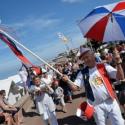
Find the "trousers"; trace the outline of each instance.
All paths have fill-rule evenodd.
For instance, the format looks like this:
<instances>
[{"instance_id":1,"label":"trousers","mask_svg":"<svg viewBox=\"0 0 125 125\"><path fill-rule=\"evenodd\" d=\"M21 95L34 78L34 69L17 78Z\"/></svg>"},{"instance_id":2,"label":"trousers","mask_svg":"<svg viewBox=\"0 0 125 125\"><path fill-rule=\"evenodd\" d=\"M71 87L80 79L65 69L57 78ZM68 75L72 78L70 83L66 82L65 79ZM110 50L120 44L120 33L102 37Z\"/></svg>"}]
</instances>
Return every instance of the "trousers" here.
<instances>
[{"instance_id":1,"label":"trousers","mask_svg":"<svg viewBox=\"0 0 125 125\"><path fill-rule=\"evenodd\" d=\"M108 99L103 102L99 104L94 106L95 111L94 113L94 117L97 125L106 125L106 120L109 119L110 119L112 125L125 125L124 119L122 117L121 111L118 103L116 99L112 100L113 99Z\"/></svg>"}]
</instances>

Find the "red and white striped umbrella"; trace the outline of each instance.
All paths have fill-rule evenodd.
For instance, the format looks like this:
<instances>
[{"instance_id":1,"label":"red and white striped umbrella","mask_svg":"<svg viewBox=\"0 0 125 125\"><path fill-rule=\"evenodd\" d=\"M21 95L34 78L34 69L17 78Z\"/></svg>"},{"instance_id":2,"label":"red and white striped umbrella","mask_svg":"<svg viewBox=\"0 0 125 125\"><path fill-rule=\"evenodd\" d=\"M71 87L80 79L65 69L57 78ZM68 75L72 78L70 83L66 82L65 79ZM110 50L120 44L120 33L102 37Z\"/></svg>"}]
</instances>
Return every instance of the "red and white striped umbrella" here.
<instances>
[{"instance_id":1,"label":"red and white striped umbrella","mask_svg":"<svg viewBox=\"0 0 125 125\"><path fill-rule=\"evenodd\" d=\"M112 41L125 40L125 1L121 1L119 2L102 6L97 7L88 14L87 16L80 20L78 24L81 30L84 37L87 38L94 39L94 40L107 42Z\"/></svg>"}]
</instances>

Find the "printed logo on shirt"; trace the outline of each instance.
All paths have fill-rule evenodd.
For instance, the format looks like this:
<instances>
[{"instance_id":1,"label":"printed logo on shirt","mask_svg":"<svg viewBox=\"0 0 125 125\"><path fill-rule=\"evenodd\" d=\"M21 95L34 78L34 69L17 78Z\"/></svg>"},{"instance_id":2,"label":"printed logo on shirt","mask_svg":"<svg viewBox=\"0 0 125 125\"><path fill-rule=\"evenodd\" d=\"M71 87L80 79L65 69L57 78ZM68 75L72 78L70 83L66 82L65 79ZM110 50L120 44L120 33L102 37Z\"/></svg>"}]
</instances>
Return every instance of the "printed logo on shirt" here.
<instances>
[{"instance_id":1,"label":"printed logo on shirt","mask_svg":"<svg viewBox=\"0 0 125 125\"><path fill-rule=\"evenodd\" d=\"M103 81L101 77L97 76L95 76L92 81L93 81L93 84L97 86L102 85L103 85Z\"/></svg>"}]
</instances>

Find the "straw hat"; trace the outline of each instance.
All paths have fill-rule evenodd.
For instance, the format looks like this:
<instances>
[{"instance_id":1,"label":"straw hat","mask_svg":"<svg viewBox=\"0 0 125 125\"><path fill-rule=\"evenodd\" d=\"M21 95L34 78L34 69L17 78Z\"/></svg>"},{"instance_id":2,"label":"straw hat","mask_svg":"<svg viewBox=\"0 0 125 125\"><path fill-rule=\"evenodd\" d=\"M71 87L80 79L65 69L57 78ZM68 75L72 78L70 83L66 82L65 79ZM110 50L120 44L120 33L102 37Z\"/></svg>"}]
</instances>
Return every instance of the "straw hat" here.
<instances>
[{"instance_id":1,"label":"straw hat","mask_svg":"<svg viewBox=\"0 0 125 125\"><path fill-rule=\"evenodd\" d=\"M82 55L89 51L91 51L91 49L90 48L80 47L80 54L79 59L81 59Z\"/></svg>"}]
</instances>

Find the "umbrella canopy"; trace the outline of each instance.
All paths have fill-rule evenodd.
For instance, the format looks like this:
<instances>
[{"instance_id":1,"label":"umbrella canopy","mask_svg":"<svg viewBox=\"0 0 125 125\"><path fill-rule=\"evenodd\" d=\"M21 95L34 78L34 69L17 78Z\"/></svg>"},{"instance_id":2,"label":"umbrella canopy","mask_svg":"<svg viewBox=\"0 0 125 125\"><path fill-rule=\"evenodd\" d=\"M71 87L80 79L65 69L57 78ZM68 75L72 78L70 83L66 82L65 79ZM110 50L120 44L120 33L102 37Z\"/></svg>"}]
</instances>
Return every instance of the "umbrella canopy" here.
<instances>
[{"instance_id":1,"label":"umbrella canopy","mask_svg":"<svg viewBox=\"0 0 125 125\"><path fill-rule=\"evenodd\" d=\"M96 40L97 41L102 41L106 42L113 41L121 40L125 40L125 1L121 1L119 2L102 6L97 7L93 10L85 17L78 22L78 24L84 36L84 37Z\"/></svg>"}]
</instances>

